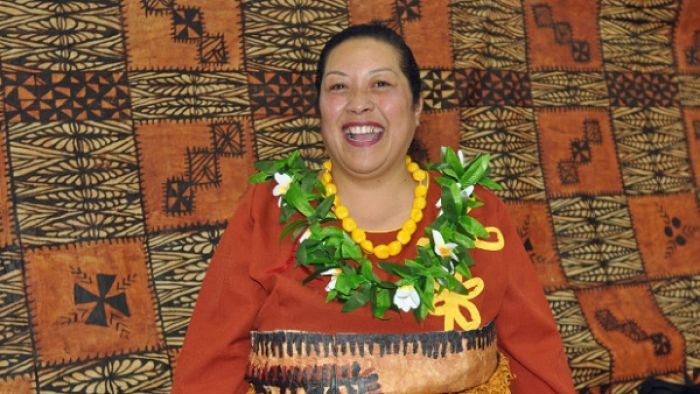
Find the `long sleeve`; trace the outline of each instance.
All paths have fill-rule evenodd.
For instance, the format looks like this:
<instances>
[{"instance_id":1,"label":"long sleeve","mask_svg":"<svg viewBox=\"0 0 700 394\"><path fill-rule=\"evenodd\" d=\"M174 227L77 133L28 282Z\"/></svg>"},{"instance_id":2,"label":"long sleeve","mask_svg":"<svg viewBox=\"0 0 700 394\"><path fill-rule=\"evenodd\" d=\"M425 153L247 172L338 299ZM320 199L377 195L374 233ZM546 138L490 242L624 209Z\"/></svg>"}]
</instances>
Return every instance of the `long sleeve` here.
<instances>
[{"instance_id":1,"label":"long sleeve","mask_svg":"<svg viewBox=\"0 0 700 394\"><path fill-rule=\"evenodd\" d=\"M504 205L499 202L499 221L505 239L506 273L507 286L501 308L496 318L499 345L509 358L511 370L516 377L511 384L512 393L575 393L574 388L560 336L549 306L530 260L515 229Z\"/></svg>"},{"instance_id":2,"label":"long sleeve","mask_svg":"<svg viewBox=\"0 0 700 394\"><path fill-rule=\"evenodd\" d=\"M213 257L201 289L181 354L178 359L174 382L173 393L178 394L221 393L245 393L248 387L244 379L250 348L249 332L259 309L265 297L265 290L250 275L250 265L255 263L251 254L255 223L251 216L251 205L254 200L254 188L244 197L225 231Z\"/></svg>"}]
</instances>

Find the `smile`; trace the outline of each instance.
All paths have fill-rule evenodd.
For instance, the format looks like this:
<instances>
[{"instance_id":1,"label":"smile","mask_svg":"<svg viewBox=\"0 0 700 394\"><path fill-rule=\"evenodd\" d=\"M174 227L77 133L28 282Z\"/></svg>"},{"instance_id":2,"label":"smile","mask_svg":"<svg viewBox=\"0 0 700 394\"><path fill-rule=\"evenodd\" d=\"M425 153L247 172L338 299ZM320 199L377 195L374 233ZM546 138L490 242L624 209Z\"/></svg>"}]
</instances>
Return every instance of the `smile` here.
<instances>
[{"instance_id":1,"label":"smile","mask_svg":"<svg viewBox=\"0 0 700 394\"><path fill-rule=\"evenodd\" d=\"M347 127L343 129L347 139L351 142L362 143L373 143L378 141L381 137L384 131L385 130L381 127L373 125L359 125Z\"/></svg>"}]
</instances>

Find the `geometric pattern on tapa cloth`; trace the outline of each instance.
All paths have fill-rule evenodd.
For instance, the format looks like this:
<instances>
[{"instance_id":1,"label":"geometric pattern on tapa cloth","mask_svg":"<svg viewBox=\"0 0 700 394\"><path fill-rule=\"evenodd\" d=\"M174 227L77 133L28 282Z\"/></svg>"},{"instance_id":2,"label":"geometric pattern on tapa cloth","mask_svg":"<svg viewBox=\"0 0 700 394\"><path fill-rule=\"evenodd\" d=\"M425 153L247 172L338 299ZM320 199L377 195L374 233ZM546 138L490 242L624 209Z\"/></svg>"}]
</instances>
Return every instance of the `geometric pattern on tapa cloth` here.
<instances>
[{"instance_id":1,"label":"geometric pattern on tapa cloth","mask_svg":"<svg viewBox=\"0 0 700 394\"><path fill-rule=\"evenodd\" d=\"M608 107L608 91L603 72L579 72L557 71L538 71L530 73L533 105L537 107L564 107L568 106L591 107Z\"/></svg>"},{"instance_id":2,"label":"geometric pattern on tapa cloth","mask_svg":"<svg viewBox=\"0 0 700 394\"><path fill-rule=\"evenodd\" d=\"M562 267L571 285L605 284L640 279L644 272L641 259L636 246L632 224L624 196L620 195L610 196L590 196L574 197L550 200L550 210Z\"/></svg>"},{"instance_id":3,"label":"geometric pattern on tapa cloth","mask_svg":"<svg viewBox=\"0 0 700 394\"><path fill-rule=\"evenodd\" d=\"M697 339L700 335L700 327L697 323L700 319L700 309L697 305L700 295L700 276L677 277L657 282L651 284L651 290L666 318L679 329L680 333L684 336L686 345L686 368L697 373L700 369L700 343Z\"/></svg>"},{"instance_id":4,"label":"geometric pattern on tapa cloth","mask_svg":"<svg viewBox=\"0 0 700 394\"><path fill-rule=\"evenodd\" d=\"M29 374L33 371L33 349L30 334L29 316L26 303L23 281L21 256L17 247L10 247L0 250L0 322L0 339L0 376L7 376Z\"/></svg>"},{"instance_id":5,"label":"geometric pattern on tapa cloth","mask_svg":"<svg viewBox=\"0 0 700 394\"><path fill-rule=\"evenodd\" d=\"M314 116L316 111L315 104L314 83L314 75L310 72L301 73L286 71L250 71L249 90L251 100L252 112L256 118L262 118L280 116Z\"/></svg>"},{"instance_id":6,"label":"geometric pattern on tapa cloth","mask_svg":"<svg viewBox=\"0 0 700 394\"><path fill-rule=\"evenodd\" d=\"M209 118L220 118L250 114L250 107L245 74L239 71L214 71L164 70L136 71L129 73L129 82L133 115L134 121L152 122L163 121L204 119Z\"/></svg>"},{"instance_id":7,"label":"geometric pattern on tapa cloth","mask_svg":"<svg viewBox=\"0 0 700 394\"><path fill-rule=\"evenodd\" d=\"M4 73L5 101L5 114L8 123L29 122L42 122L80 120L130 120L126 72L115 73L104 71L93 72L89 71L55 72L51 71L33 72L18 71Z\"/></svg>"},{"instance_id":8,"label":"geometric pattern on tapa cloth","mask_svg":"<svg viewBox=\"0 0 700 394\"><path fill-rule=\"evenodd\" d=\"M172 39L176 42L189 43L196 46L198 50L198 62L202 64L226 64L228 61L228 53L225 44L224 35L220 33L217 34L205 32L204 13L200 7L177 6L174 0L143 0L142 5L147 16L154 15L167 17L171 20L172 28Z\"/></svg>"},{"instance_id":9,"label":"geometric pattern on tapa cloth","mask_svg":"<svg viewBox=\"0 0 700 394\"><path fill-rule=\"evenodd\" d=\"M120 72L125 70L124 53L125 39L120 21L120 0L105 0L98 2L69 1L61 2L39 2L31 0L1 0L0 5L2 16L0 26L0 47L2 51L2 65L5 73L8 69L63 72L78 71L97 71Z\"/></svg>"},{"instance_id":10,"label":"geometric pattern on tapa cloth","mask_svg":"<svg viewBox=\"0 0 700 394\"><path fill-rule=\"evenodd\" d=\"M627 194L676 193L692 190L692 180L685 133L680 107L617 107L611 109L616 143L625 190Z\"/></svg>"},{"instance_id":11,"label":"geometric pattern on tapa cloth","mask_svg":"<svg viewBox=\"0 0 700 394\"><path fill-rule=\"evenodd\" d=\"M700 75L696 74L694 75L679 75L678 77L680 88L679 98L682 107L696 107L700 106Z\"/></svg>"},{"instance_id":12,"label":"geometric pattern on tapa cloth","mask_svg":"<svg viewBox=\"0 0 700 394\"><path fill-rule=\"evenodd\" d=\"M339 0L307 1L297 0L290 1L284 0L259 1L243 0L241 6L244 16L244 41L247 67L251 70L282 70L302 72L315 70L316 61L325 42L335 33L348 26L348 12L346 2Z\"/></svg>"},{"instance_id":13,"label":"geometric pattern on tapa cloth","mask_svg":"<svg viewBox=\"0 0 700 394\"><path fill-rule=\"evenodd\" d=\"M185 334L196 300L198 292L205 275L208 264L222 233L225 228L226 222L202 226L196 226L190 229L171 229L154 234L149 239L149 247L155 285L156 294L159 300L163 322L165 340L168 348L178 348L182 346Z\"/></svg>"},{"instance_id":14,"label":"geometric pattern on tapa cloth","mask_svg":"<svg viewBox=\"0 0 700 394\"><path fill-rule=\"evenodd\" d=\"M193 307L210 259L244 185L235 183L251 174L253 160L278 158L298 150L311 165L318 167L325 158L313 88L316 58L328 38L348 25L376 17L403 34L421 58L425 119L418 133L434 162L439 156L439 140L463 149L468 157L484 151L492 154L492 177L504 187L498 193L510 208L560 329L576 387L582 392L636 393L645 378L653 374L673 382L700 378L700 266L691 262L700 252L700 15L690 1L599 0L585 5L562 0L477 2L465 0L381 0L373 10L356 0L246 0L225 5L201 0L125 0L38 2L31 0L0 0L0 165L0 317L0 392L168 392ZM634 363L621 361L621 353L637 355ZM203 214L201 203L218 207Z\"/></svg>"},{"instance_id":15,"label":"geometric pattern on tapa cloth","mask_svg":"<svg viewBox=\"0 0 700 394\"><path fill-rule=\"evenodd\" d=\"M618 8L616 0L602 0L600 4L599 24L603 55L605 59L605 69L609 71L636 71L648 73L659 72L674 73L673 38L673 27L678 18L681 0L672 0L647 3L640 7L635 7L632 1L624 1Z\"/></svg>"},{"instance_id":16,"label":"geometric pattern on tapa cloth","mask_svg":"<svg viewBox=\"0 0 700 394\"><path fill-rule=\"evenodd\" d=\"M547 298L558 326L561 337L566 345L565 349L569 360L586 360L579 368L572 368L572 374L575 382L581 387L593 387L610 382L610 375L611 357L609 351L599 344L590 330L585 316L582 311L574 291L570 289L551 292L547 294Z\"/></svg>"},{"instance_id":17,"label":"geometric pattern on tapa cloth","mask_svg":"<svg viewBox=\"0 0 700 394\"><path fill-rule=\"evenodd\" d=\"M449 1L449 7L452 32L452 44L455 66L461 68L490 69L506 70L523 72L527 71L526 38L523 16L524 10L520 1L509 0L488 4L485 10L484 5L465 0Z\"/></svg>"},{"instance_id":18,"label":"geometric pattern on tapa cloth","mask_svg":"<svg viewBox=\"0 0 700 394\"><path fill-rule=\"evenodd\" d=\"M320 121L316 118L300 117L298 118L270 118L256 121L256 156L261 160L279 159L288 155L295 151L299 151L311 165L319 166L322 161L328 158L324 148L320 130Z\"/></svg>"},{"instance_id":19,"label":"geometric pattern on tapa cloth","mask_svg":"<svg viewBox=\"0 0 700 394\"><path fill-rule=\"evenodd\" d=\"M530 199L545 200L544 180L539 160L539 153L534 112L533 108L508 106L501 107L492 106L488 107L469 107L461 110L461 121L459 133L460 148L470 157L480 152L489 152L492 156L492 176L500 182L503 187L500 195L507 199Z\"/></svg>"},{"instance_id":20,"label":"geometric pattern on tapa cloth","mask_svg":"<svg viewBox=\"0 0 700 394\"><path fill-rule=\"evenodd\" d=\"M423 100L424 110L429 111L447 110L460 107L487 106L506 106L527 107L532 106L532 100L530 96L530 82L527 74L505 70L486 70L468 69L442 70L431 69L420 72L424 91Z\"/></svg>"},{"instance_id":21,"label":"geometric pattern on tapa cloth","mask_svg":"<svg viewBox=\"0 0 700 394\"><path fill-rule=\"evenodd\" d=\"M84 240L106 239L139 235L143 234L143 216L139 202L140 196L135 144L129 123L111 120L87 121L57 121L8 124L7 136L13 171L12 176L16 218L22 243L26 246L61 244Z\"/></svg>"},{"instance_id":22,"label":"geometric pattern on tapa cloth","mask_svg":"<svg viewBox=\"0 0 700 394\"><path fill-rule=\"evenodd\" d=\"M100 358L96 360L89 360L58 366L45 367L40 369L38 382L39 392L74 392L97 393L149 393L166 394L170 392L169 383L172 378L169 357L165 351L159 352L146 352Z\"/></svg>"}]
</instances>

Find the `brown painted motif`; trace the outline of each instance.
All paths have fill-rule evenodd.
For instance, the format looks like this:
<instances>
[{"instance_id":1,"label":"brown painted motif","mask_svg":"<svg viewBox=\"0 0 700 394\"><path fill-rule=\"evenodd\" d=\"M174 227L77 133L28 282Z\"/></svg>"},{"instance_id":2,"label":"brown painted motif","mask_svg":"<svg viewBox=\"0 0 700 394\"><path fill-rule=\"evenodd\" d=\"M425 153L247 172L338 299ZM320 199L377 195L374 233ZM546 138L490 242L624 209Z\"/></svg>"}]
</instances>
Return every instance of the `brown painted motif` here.
<instances>
[{"instance_id":1,"label":"brown painted motif","mask_svg":"<svg viewBox=\"0 0 700 394\"><path fill-rule=\"evenodd\" d=\"M662 312L656 304L647 285L637 285L601 287L577 292L577 296L589 326L595 337L611 354L611 369L613 381L628 380L642 377L649 373L656 374L683 370L684 364L684 341L682 335L666 320L662 316Z\"/></svg>"},{"instance_id":2,"label":"brown painted motif","mask_svg":"<svg viewBox=\"0 0 700 394\"><path fill-rule=\"evenodd\" d=\"M689 193L659 196L635 196L629 198L629 205L632 218L637 229L636 236L646 273L651 278L665 278L682 275L695 275L700 273L700 265L697 260L700 253L700 213L696 208L693 194Z\"/></svg>"},{"instance_id":3,"label":"brown painted motif","mask_svg":"<svg viewBox=\"0 0 700 394\"><path fill-rule=\"evenodd\" d=\"M601 52L595 17L599 10L596 2L579 2L568 0L550 0L546 1L530 0L524 2L523 9L525 13L528 33L528 55L531 68L537 70L547 70L557 68L561 68L569 70L593 70L602 68Z\"/></svg>"},{"instance_id":4,"label":"brown painted motif","mask_svg":"<svg viewBox=\"0 0 700 394\"><path fill-rule=\"evenodd\" d=\"M144 0L123 2L127 40L129 68L141 70L146 69L193 69L241 69L243 64L242 37L239 21L241 14L238 1L204 0Z\"/></svg>"},{"instance_id":5,"label":"brown painted motif","mask_svg":"<svg viewBox=\"0 0 700 394\"><path fill-rule=\"evenodd\" d=\"M98 242L86 244L76 244L58 248L35 249L25 253L28 280L27 284L38 360L43 365L50 365L141 350L158 348L162 346L161 334L156 321L155 301L146 264L146 253L144 240L139 238L110 242Z\"/></svg>"},{"instance_id":6,"label":"brown painted motif","mask_svg":"<svg viewBox=\"0 0 700 394\"><path fill-rule=\"evenodd\" d=\"M622 182L620 177L614 143L607 112L603 110L583 109L550 111L541 110L537 112L537 119L542 161L548 196L559 197L582 192L590 194L605 193L618 193L622 191Z\"/></svg>"},{"instance_id":7,"label":"brown painted motif","mask_svg":"<svg viewBox=\"0 0 700 394\"><path fill-rule=\"evenodd\" d=\"M247 188L247 179L253 170L253 163L249 120L244 118L186 124L150 125L140 125L137 129L137 138L142 153L141 162L144 179L144 191L147 222L150 229L174 227L191 223L202 223L228 220L233 211L237 200Z\"/></svg>"}]
</instances>

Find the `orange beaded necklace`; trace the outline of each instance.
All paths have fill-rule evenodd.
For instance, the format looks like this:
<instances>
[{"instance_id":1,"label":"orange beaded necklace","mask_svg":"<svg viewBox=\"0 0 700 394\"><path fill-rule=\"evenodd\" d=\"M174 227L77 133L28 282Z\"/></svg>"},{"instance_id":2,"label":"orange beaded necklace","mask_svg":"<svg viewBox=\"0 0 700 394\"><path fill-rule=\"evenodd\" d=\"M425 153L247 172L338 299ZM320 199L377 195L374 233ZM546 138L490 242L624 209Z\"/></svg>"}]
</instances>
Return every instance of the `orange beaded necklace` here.
<instances>
[{"instance_id":1,"label":"orange beaded necklace","mask_svg":"<svg viewBox=\"0 0 700 394\"><path fill-rule=\"evenodd\" d=\"M374 245L366 236L365 230L361 229L350 215L348 208L342 204L337 195L334 200L334 213L341 222L344 230L349 233L352 239L368 254L374 254L377 258L382 259L398 255L401 251L404 245L408 244L419 223L423 217L423 210L426 205L426 197L429 185L427 172L423 170L407 155L406 162L407 169L417 183L414 193L414 198L411 212L408 219L404 222L397 234L396 239L388 244L382 244ZM332 181L331 169L333 164L328 160L323 163L323 170L321 174L321 180L325 187L327 195L334 195L337 191L337 187Z\"/></svg>"}]
</instances>

